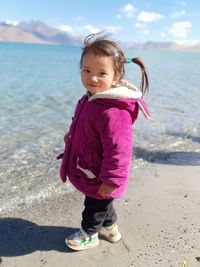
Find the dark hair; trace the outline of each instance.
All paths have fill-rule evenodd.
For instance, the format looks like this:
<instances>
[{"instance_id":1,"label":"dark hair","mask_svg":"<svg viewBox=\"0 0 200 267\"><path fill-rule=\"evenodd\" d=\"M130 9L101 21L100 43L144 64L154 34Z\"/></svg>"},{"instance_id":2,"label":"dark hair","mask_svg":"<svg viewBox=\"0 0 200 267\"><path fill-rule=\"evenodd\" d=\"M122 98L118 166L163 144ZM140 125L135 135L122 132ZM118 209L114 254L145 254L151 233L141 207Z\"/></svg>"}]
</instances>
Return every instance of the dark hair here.
<instances>
[{"instance_id":1,"label":"dark hair","mask_svg":"<svg viewBox=\"0 0 200 267\"><path fill-rule=\"evenodd\" d=\"M110 40L105 36L101 36L101 32L96 34L92 34L87 36L84 40L84 46L82 50L82 53L80 63L80 67L82 67L82 62L85 55L90 53L94 53L94 55L112 56L114 65L115 71L115 76L116 74L119 78L119 82L124 76L125 72L124 65L127 61L122 50L116 42ZM131 61L136 64L140 66L142 72L141 85L141 90L143 95L147 92L149 88L149 84L147 70L145 65L140 58L136 57L137 58L131 58Z\"/></svg>"}]
</instances>

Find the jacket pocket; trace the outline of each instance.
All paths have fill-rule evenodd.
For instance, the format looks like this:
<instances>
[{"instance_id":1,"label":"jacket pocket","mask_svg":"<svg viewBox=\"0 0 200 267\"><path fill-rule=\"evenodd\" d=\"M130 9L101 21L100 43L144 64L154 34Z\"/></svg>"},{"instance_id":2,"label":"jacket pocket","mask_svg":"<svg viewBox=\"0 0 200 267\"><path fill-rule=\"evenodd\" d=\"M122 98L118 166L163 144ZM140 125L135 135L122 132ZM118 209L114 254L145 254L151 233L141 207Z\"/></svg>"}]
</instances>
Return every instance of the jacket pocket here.
<instances>
[{"instance_id":1,"label":"jacket pocket","mask_svg":"<svg viewBox=\"0 0 200 267\"><path fill-rule=\"evenodd\" d=\"M96 177L94 173L88 169L82 168L77 162L77 164L76 168L80 170L85 174L88 179L95 179Z\"/></svg>"},{"instance_id":2,"label":"jacket pocket","mask_svg":"<svg viewBox=\"0 0 200 267\"><path fill-rule=\"evenodd\" d=\"M82 166L81 161L80 162L78 156L77 158L77 162L75 172L75 176L76 178L81 180L83 184L90 185L97 185L101 183L101 182L95 174L94 172L84 166Z\"/></svg>"}]
</instances>

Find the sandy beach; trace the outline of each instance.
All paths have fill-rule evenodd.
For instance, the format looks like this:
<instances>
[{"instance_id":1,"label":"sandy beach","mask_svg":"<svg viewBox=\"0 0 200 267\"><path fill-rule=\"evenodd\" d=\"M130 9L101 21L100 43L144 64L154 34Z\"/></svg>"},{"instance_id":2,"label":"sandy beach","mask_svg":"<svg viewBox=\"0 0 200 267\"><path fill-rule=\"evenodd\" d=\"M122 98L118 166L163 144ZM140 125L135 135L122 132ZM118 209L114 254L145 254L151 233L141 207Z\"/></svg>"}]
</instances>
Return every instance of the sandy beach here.
<instances>
[{"instance_id":1,"label":"sandy beach","mask_svg":"<svg viewBox=\"0 0 200 267\"><path fill-rule=\"evenodd\" d=\"M76 231L80 224L81 213L83 206L83 197L80 193L60 195L56 198L38 201L28 206L22 205L8 213L1 214L0 225L0 267L69 267L91 266L100 267L123 267L127 266L140 267L158 266L163 267L200 267L200 197L199 193L200 183L200 166L193 166L189 164L176 165L168 163L169 164L149 163L142 168L133 169L130 176L129 186L124 198L116 201L115 206L119 216L118 224L123 237L118 243L112 244L104 240L100 240L100 245L96 248L80 252L73 252L66 247L64 241L66 236Z\"/></svg>"}]
</instances>

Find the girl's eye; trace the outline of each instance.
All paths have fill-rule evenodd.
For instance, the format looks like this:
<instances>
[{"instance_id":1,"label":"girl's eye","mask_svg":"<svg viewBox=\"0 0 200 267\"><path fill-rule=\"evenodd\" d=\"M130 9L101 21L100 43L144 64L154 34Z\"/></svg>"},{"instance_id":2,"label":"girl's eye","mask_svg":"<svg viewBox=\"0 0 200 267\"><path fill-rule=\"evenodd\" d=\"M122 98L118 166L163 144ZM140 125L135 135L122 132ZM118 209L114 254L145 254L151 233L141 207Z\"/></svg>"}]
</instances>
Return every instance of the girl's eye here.
<instances>
[{"instance_id":1,"label":"girl's eye","mask_svg":"<svg viewBox=\"0 0 200 267\"><path fill-rule=\"evenodd\" d=\"M103 72L99 73L103 76L107 75L107 73Z\"/></svg>"},{"instance_id":2,"label":"girl's eye","mask_svg":"<svg viewBox=\"0 0 200 267\"><path fill-rule=\"evenodd\" d=\"M88 69L83 69L83 72L86 73L90 73L90 70Z\"/></svg>"}]
</instances>

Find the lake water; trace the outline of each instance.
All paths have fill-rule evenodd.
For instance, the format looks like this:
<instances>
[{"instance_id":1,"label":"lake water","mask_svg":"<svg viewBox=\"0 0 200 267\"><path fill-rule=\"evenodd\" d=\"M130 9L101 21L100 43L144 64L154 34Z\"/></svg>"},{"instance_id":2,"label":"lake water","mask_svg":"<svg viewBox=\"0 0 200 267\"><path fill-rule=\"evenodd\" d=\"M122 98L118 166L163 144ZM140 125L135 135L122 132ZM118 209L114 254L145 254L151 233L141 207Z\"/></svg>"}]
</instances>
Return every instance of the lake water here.
<instances>
[{"instance_id":1,"label":"lake water","mask_svg":"<svg viewBox=\"0 0 200 267\"><path fill-rule=\"evenodd\" d=\"M74 190L69 183L64 186L59 179L59 162L54 158L64 149L63 136L68 128L77 101L84 92L80 79L79 63L81 51L80 47L38 45L7 43L0 43L0 156L1 160L0 179L0 213L5 212L18 206L57 194L62 194ZM168 164L184 164L195 165L200 164L200 53L184 52L138 51L131 49L125 49L125 55L134 57L140 56L148 67L150 79L150 93L144 97L149 106L152 116L150 121L145 120L141 113L134 127L134 139L135 151L133 161L133 168L141 168L147 162L160 162ZM126 79L138 86L140 81L140 72L137 66L130 64L126 66Z\"/></svg>"}]
</instances>

